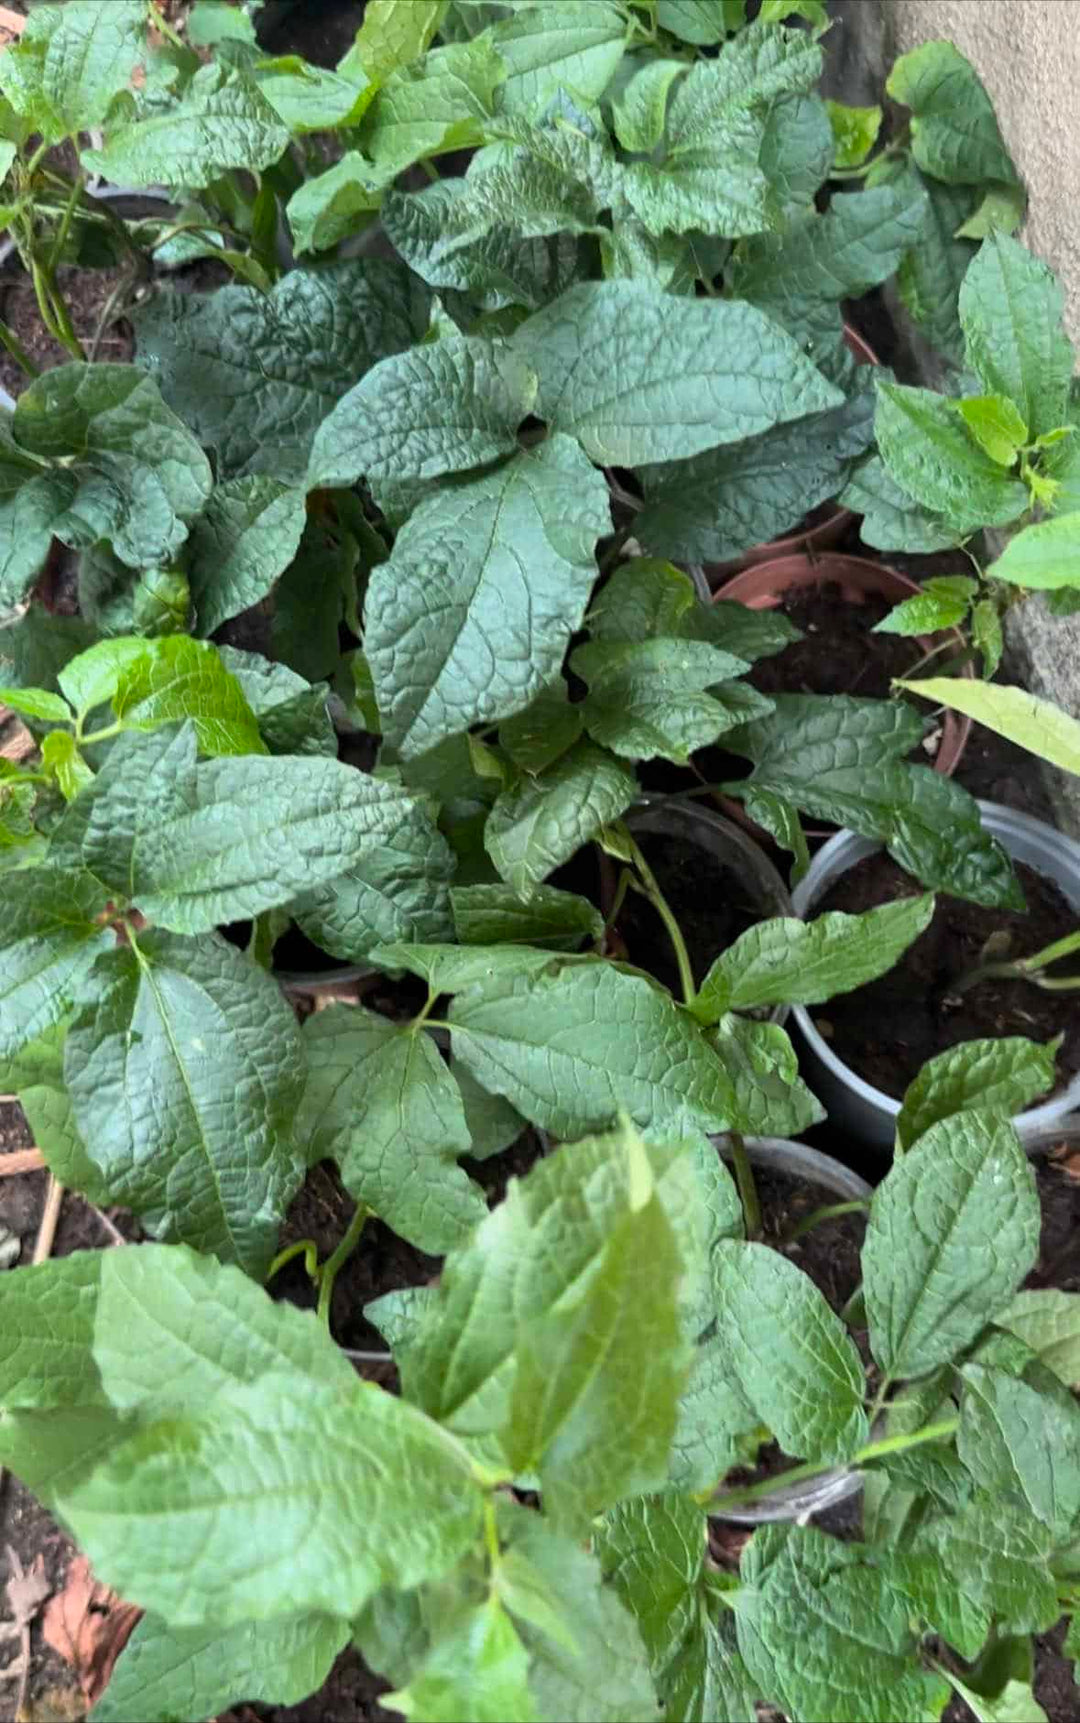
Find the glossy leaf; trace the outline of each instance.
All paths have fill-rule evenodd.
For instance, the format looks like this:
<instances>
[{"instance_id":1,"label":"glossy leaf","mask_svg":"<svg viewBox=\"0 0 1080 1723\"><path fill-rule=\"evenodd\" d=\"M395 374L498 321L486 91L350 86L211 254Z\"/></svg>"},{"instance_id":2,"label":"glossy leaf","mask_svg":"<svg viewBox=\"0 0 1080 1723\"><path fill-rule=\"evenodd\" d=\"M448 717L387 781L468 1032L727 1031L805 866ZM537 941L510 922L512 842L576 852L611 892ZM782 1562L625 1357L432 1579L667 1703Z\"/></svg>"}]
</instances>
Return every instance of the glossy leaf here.
<instances>
[{"instance_id":1,"label":"glossy leaf","mask_svg":"<svg viewBox=\"0 0 1080 1723\"><path fill-rule=\"evenodd\" d=\"M498 796L485 825L485 845L501 877L524 898L603 827L618 819L638 796L638 779L627 766L590 742L582 740L536 778L526 776Z\"/></svg>"},{"instance_id":2,"label":"glossy leaf","mask_svg":"<svg viewBox=\"0 0 1080 1723\"><path fill-rule=\"evenodd\" d=\"M146 186L161 182L174 188L201 189L230 168L260 172L275 163L289 144L289 131L255 84L236 72L225 75L220 67L205 67L197 74L176 107L111 129L104 146L81 152L84 167L119 185Z\"/></svg>"},{"instance_id":3,"label":"glossy leaf","mask_svg":"<svg viewBox=\"0 0 1080 1723\"><path fill-rule=\"evenodd\" d=\"M216 755L262 754L266 751L253 714L238 682L226 669L215 647L184 634L145 642L141 654L130 654L118 672L115 689L110 697L117 720L127 729L147 731L190 718L201 753Z\"/></svg>"},{"instance_id":4,"label":"glossy leaf","mask_svg":"<svg viewBox=\"0 0 1080 1723\"><path fill-rule=\"evenodd\" d=\"M479 885L451 888L450 896L456 935L463 944L505 943L547 947L554 950L576 950L586 939L597 940L603 931L603 916L585 897L553 887L536 887L528 900L522 900L508 885Z\"/></svg>"},{"instance_id":5,"label":"glossy leaf","mask_svg":"<svg viewBox=\"0 0 1080 1723\"><path fill-rule=\"evenodd\" d=\"M187 560L187 573L199 632L208 637L224 622L265 598L295 555L303 532L306 519L303 494L264 474L253 474L224 482L215 489L205 510L193 526Z\"/></svg>"},{"instance_id":6,"label":"glossy leaf","mask_svg":"<svg viewBox=\"0 0 1080 1723\"><path fill-rule=\"evenodd\" d=\"M943 1052L926 1062L905 1093L897 1122L897 1153L910 1148L933 1124L975 1106L1009 1117L1023 1110L1055 1086L1057 1039L1041 1045L1019 1036L970 1040Z\"/></svg>"}]
</instances>

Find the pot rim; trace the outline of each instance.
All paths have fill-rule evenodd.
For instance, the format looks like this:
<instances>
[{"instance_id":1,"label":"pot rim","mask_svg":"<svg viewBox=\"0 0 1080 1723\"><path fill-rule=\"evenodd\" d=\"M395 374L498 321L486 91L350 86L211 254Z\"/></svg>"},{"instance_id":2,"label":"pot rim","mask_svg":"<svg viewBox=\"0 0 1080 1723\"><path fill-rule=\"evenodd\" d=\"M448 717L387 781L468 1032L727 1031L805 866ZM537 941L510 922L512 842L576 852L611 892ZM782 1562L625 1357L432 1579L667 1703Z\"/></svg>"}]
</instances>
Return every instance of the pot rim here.
<instances>
[{"instance_id":1,"label":"pot rim","mask_svg":"<svg viewBox=\"0 0 1080 1723\"><path fill-rule=\"evenodd\" d=\"M1009 839L1025 839L1042 849L1047 865L1041 869L1061 889L1071 884L1080 909L1080 843L1043 821L1003 805L979 799L978 805L984 826L1013 854ZM834 835L814 856L809 870L792 894L795 913L804 919L816 908L819 895L838 877L860 861L885 849L884 844L843 829ZM811 1051L837 1081L868 1106L895 1120L903 1103L868 1083L838 1056L818 1030L805 1006L794 1006L795 1023ZM1054 1126L1054 1122L1080 1110L1080 1073L1076 1074L1058 1095L1013 1117L1014 1126L1025 1142ZM844 865L832 870L838 859L843 857Z\"/></svg>"}]
</instances>

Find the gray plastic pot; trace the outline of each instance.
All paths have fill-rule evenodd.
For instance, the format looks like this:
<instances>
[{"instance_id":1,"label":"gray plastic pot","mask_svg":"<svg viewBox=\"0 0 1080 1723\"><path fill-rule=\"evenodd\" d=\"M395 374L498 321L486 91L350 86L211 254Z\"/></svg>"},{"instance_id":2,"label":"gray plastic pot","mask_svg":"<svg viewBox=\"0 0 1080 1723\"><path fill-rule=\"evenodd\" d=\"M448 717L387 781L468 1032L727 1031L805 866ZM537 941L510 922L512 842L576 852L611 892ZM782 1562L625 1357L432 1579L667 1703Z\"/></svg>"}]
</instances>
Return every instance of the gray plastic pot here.
<instances>
[{"instance_id":1,"label":"gray plastic pot","mask_svg":"<svg viewBox=\"0 0 1080 1723\"><path fill-rule=\"evenodd\" d=\"M805 1007L794 1007L794 1035L798 1039L804 1075L835 1124L872 1146L888 1152L893 1146L900 1101L875 1088L845 1064L821 1035ZM979 801L983 827L1002 844L1014 861L1023 862L1055 883L1071 906L1080 914L1080 844L1041 821L998 804ZM823 846L792 895L796 913L805 919L813 914L833 883L858 862L880 850L880 844L843 830ZM1018 1115L1013 1121L1024 1140L1050 1128L1080 1107L1080 1078L1078 1074L1059 1095Z\"/></svg>"},{"instance_id":2,"label":"gray plastic pot","mask_svg":"<svg viewBox=\"0 0 1080 1723\"><path fill-rule=\"evenodd\" d=\"M794 1522L822 1512L856 1495L862 1489L862 1474L856 1469L837 1469L775 1491L758 1502L714 1516L731 1523L749 1526L773 1522ZM745 1144L752 1167L768 1168L819 1185L842 1201L870 1200L872 1188L852 1170L816 1150L795 1141L770 1138L746 1138ZM725 1161L732 1156L726 1136L712 1138Z\"/></svg>"}]
</instances>

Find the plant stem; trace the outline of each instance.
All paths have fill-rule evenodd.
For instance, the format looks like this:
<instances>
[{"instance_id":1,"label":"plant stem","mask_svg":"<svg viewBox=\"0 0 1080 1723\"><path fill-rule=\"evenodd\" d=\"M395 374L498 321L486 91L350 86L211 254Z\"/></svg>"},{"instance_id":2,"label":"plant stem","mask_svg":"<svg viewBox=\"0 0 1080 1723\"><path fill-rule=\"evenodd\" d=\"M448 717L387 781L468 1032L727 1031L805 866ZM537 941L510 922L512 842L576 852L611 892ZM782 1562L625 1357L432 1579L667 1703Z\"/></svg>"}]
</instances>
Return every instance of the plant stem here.
<instances>
[{"instance_id":1,"label":"plant stem","mask_svg":"<svg viewBox=\"0 0 1080 1723\"><path fill-rule=\"evenodd\" d=\"M604 945L609 933L615 925L625 899L627 891L633 883L633 876L629 868L623 867L620 872L611 908L605 920L604 927L593 949L600 950Z\"/></svg>"},{"instance_id":2,"label":"plant stem","mask_svg":"<svg viewBox=\"0 0 1080 1723\"><path fill-rule=\"evenodd\" d=\"M77 208L85 181L84 176L80 171L73 180L57 233L50 252L46 267L47 273L51 281L61 260L76 208Z\"/></svg>"},{"instance_id":3,"label":"plant stem","mask_svg":"<svg viewBox=\"0 0 1080 1723\"><path fill-rule=\"evenodd\" d=\"M279 1273L281 1269L298 1256L302 1254L305 1260L305 1270L314 1284L319 1284L319 1269L317 1257L317 1244L313 1239L305 1238L285 1248L274 1258L265 1275L266 1284Z\"/></svg>"},{"instance_id":4,"label":"plant stem","mask_svg":"<svg viewBox=\"0 0 1080 1723\"><path fill-rule=\"evenodd\" d=\"M821 1207L807 1217L787 1235L783 1242L787 1244L792 1244L816 1226L828 1220L868 1210L870 1204L866 1201L860 1199Z\"/></svg>"},{"instance_id":5,"label":"plant stem","mask_svg":"<svg viewBox=\"0 0 1080 1723\"><path fill-rule=\"evenodd\" d=\"M632 521L615 533L609 546L599 564L599 570L601 574L606 574L615 565L622 553L624 545L632 535L634 523Z\"/></svg>"},{"instance_id":6,"label":"plant stem","mask_svg":"<svg viewBox=\"0 0 1080 1723\"><path fill-rule=\"evenodd\" d=\"M427 1001L408 1026L409 1033L415 1033L427 1022L436 1003L439 995L430 991Z\"/></svg>"},{"instance_id":7,"label":"plant stem","mask_svg":"<svg viewBox=\"0 0 1080 1723\"><path fill-rule=\"evenodd\" d=\"M31 358L8 325L0 319L0 342L28 377L34 378L41 374L39 368Z\"/></svg>"},{"instance_id":8,"label":"plant stem","mask_svg":"<svg viewBox=\"0 0 1080 1723\"><path fill-rule=\"evenodd\" d=\"M675 917L662 893L653 873L640 849L625 826L620 823L619 831L624 838L646 894L662 920L669 936L677 962L684 1003L689 1004L696 996L697 990L684 938Z\"/></svg>"},{"instance_id":9,"label":"plant stem","mask_svg":"<svg viewBox=\"0 0 1080 1723\"><path fill-rule=\"evenodd\" d=\"M161 13L153 0L149 0L148 9L149 20L152 26L175 47L184 50L186 45L183 39Z\"/></svg>"},{"instance_id":10,"label":"plant stem","mask_svg":"<svg viewBox=\"0 0 1080 1723\"><path fill-rule=\"evenodd\" d=\"M317 1311L319 1319L329 1328L331 1303L334 1283L339 1272L358 1244L364 1227L373 1212L365 1203L357 1206L344 1237L319 1271L319 1293Z\"/></svg>"},{"instance_id":11,"label":"plant stem","mask_svg":"<svg viewBox=\"0 0 1080 1723\"><path fill-rule=\"evenodd\" d=\"M710 1515L722 1517L725 1508L765 1498L795 1482L827 1474L837 1468L817 1462L806 1462L759 1484L731 1492L708 1502L707 1510ZM896 1435L867 1445L855 1452L847 1463L847 1468L855 1468L887 1454L948 1437L958 1429L959 1418L951 1418L926 1427L911 1435Z\"/></svg>"},{"instance_id":12,"label":"plant stem","mask_svg":"<svg viewBox=\"0 0 1080 1723\"><path fill-rule=\"evenodd\" d=\"M727 1137L731 1145L737 1185L744 1213L747 1237L752 1241L760 1238L762 1233L762 1217L752 1169L742 1133L733 1130Z\"/></svg>"},{"instance_id":13,"label":"plant stem","mask_svg":"<svg viewBox=\"0 0 1080 1723\"><path fill-rule=\"evenodd\" d=\"M921 655L904 673L904 679L909 680L920 670L932 660L943 652L955 647L955 640L947 639L940 642Z\"/></svg>"},{"instance_id":14,"label":"plant stem","mask_svg":"<svg viewBox=\"0 0 1080 1723\"><path fill-rule=\"evenodd\" d=\"M1080 988L1080 974L1049 978L1040 973L1048 966L1080 950L1080 929L1046 946L1039 951L1025 958L1001 961L975 967L950 984L950 992L962 994L986 979L996 978L1021 980L1048 991L1069 991Z\"/></svg>"}]
</instances>

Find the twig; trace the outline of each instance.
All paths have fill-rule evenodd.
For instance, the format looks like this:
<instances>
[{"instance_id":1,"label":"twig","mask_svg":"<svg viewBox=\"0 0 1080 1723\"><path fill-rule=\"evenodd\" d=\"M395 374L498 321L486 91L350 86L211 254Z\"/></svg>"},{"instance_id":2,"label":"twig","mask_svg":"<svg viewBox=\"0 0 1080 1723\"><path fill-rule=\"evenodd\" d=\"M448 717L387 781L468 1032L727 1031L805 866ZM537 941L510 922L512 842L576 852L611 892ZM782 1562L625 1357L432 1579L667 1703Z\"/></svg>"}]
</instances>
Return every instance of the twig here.
<instances>
[{"instance_id":1,"label":"twig","mask_svg":"<svg viewBox=\"0 0 1080 1723\"><path fill-rule=\"evenodd\" d=\"M51 1173L45 1204L31 1261L33 1266L42 1263L50 1256L55 1238L59 1216L65 1189Z\"/></svg>"},{"instance_id":2,"label":"twig","mask_svg":"<svg viewBox=\"0 0 1080 1723\"><path fill-rule=\"evenodd\" d=\"M14 1176L44 1168L46 1164L39 1148L33 1147L22 1150L13 1151L0 1157L0 1177Z\"/></svg>"}]
</instances>

